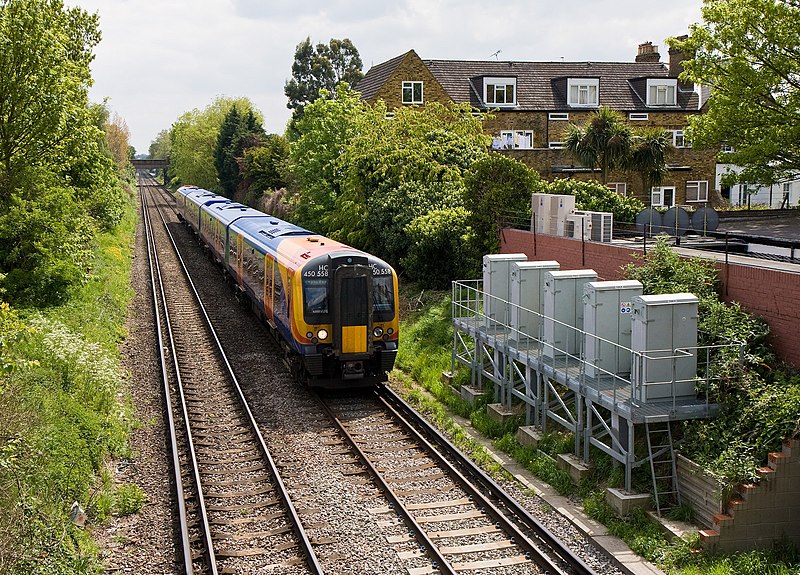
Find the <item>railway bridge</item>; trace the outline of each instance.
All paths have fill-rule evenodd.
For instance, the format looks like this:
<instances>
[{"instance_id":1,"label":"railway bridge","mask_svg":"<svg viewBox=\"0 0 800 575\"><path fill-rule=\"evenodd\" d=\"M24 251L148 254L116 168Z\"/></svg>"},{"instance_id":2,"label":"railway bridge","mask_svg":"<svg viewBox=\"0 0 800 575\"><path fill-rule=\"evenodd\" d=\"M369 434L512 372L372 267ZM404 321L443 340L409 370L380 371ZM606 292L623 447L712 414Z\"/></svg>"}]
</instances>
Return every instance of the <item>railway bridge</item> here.
<instances>
[{"instance_id":1,"label":"railway bridge","mask_svg":"<svg viewBox=\"0 0 800 575\"><path fill-rule=\"evenodd\" d=\"M162 170L163 177L165 186L167 183L167 171L169 167L169 159L135 159L130 162L137 171Z\"/></svg>"}]
</instances>

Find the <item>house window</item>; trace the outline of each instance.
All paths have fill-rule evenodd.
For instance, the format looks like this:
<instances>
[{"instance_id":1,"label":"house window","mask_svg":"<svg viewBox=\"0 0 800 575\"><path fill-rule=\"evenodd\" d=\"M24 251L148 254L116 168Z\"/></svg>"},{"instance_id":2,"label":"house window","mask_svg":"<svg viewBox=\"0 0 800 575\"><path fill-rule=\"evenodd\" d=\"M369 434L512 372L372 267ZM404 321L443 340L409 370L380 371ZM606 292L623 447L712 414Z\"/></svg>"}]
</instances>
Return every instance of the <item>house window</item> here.
<instances>
[{"instance_id":1,"label":"house window","mask_svg":"<svg viewBox=\"0 0 800 575\"><path fill-rule=\"evenodd\" d=\"M568 79L568 103L570 106L591 107L597 107L599 104L599 79L571 79Z\"/></svg>"},{"instance_id":2,"label":"house window","mask_svg":"<svg viewBox=\"0 0 800 575\"><path fill-rule=\"evenodd\" d=\"M385 119L390 120L395 118L395 113L393 112L386 112L385 115Z\"/></svg>"},{"instance_id":3,"label":"house window","mask_svg":"<svg viewBox=\"0 0 800 575\"><path fill-rule=\"evenodd\" d=\"M614 182L606 184L608 188L616 193L621 196L626 196L627 191L627 187L625 182Z\"/></svg>"},{"instance_id":4,"label":"house window","mask_svg":"<svg viewBox=\"0 0 800 575\"><path fill-rule=\"evenodd\" d=\"M402 81L402 104L423 104L423 81Z\"/></svg>"},{"instance_id":5,"label":"house window","mask_svg":"<svg viewBox=\"0 0 800 575\"><path fill-rule=\"evenodd\" d=\"M708 181L688 181L686 184L686 202L708 202Z\"/></svg>"},{"instance_id":6,"label":"house window","mask_svg":"<svg viewBox=\"0 0 800 575\"><path fill-rule=\"evenodd\" d=\"M484 78L484 100L487 105L498 106L512 106L516 105L516 78L490 78Z\"/></svg>"},{"instance_id":7,"label":"house window","mask_svg":"<svg viewBox=\"0 0 800 575\"><path fill-rule=\"evenodd\" d=\"M651 193L651 203L653 207L672 207L675 203L675 187L653 187Z\"/></svg>"},{"instance_id":8,"label":"house window","mask_svg":"<svg viewBox=\"0 0 800 575\"><path fill-rule=\"evenodd\" d=\"M533 131L525 130L511 130L509 131L501 131L500 136L500 149L533 149Z\"/></svg>"},{"instance_id":9,"label":"house window","mask_svg":"<svg viewBox=\"0 0 800 575\"><path fill-rule=\"evenodd\" d=\"M730 144L724 143L721 146L721 152L724 153L734 153L734 149Z\"/></svg>"},{"instance_id":10,"label":"house window","mask_svg":"<svg viewBox=\"0 0 800 575\"><path fill-rule=\"evenodd\" d=\"M647 106L672 106L676 105L677 79L673 78L667 78L663 79L647 79Z\"/></svg>"},{"instance_id":11,"label":"house window","mask_svg":"<svg viewBox=\"0 0 800 575\"><path fill-rule=\"evenodd\" d=\"M548 120L564 121L568 121L569 119L569 113L549 113L548 116Z\"/></svg>"},{"instance_id":12,"label":"house window","mask_svg":"<svg viewBox=\"0 0 800 575\"><path fill-rule=\"evenodd\" d=\"M549 142L547 146L551 149L563 149L564 147L564 143L560 141L556 141L552 142Z\"/></svg>"},{"instance_id":13,"label":"house window","mask_svg":"<svg viewBox=\"0 0 800 575\"><path fill-rule=\"evenodd\" d=\"M686 138L685 135L684 130L671 130L672 134L672 143L675 148L691 148L692 146L691 141Z\"/></svg>"},{"instance_id":14,"label":"house window","mask_svg":"<svg viewBox=\"0 0 800 575\"><path fill-rule=\"evenodd\" d=\"M649 114L647 113L629 113L628 117L630 121L645 121L649 119Z\"/></svg>"}]
</instances>

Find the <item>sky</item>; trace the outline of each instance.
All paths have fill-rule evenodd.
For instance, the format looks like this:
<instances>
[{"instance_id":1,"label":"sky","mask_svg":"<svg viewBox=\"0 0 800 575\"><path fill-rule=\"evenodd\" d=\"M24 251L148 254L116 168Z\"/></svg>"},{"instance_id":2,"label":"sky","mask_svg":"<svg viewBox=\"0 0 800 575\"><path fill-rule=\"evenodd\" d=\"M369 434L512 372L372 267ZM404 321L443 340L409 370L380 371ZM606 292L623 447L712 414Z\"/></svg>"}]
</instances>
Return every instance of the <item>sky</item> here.
<instances>
[{"instance_id":1,"label":"sky","mask_svg":"<svg viewBox=\"0 0 800 575\"><path fill-rule=\"evenodd\" d=\"M66 4L99 14L102 37L92 67L94 82L89 94L93 102L104 101L127 122L136 153L147 153L151 141L186 111L206 108L217 96L248 97L264 115L267 133L283 133L290 114L283 86L290 77L296 46L308 36L314 44L337 38L349 38L359 51L366 73L370 67L413 49L424 59L526 61L633 61L640 43L650 41L659 47L663 63L668 61L666 38L688 33L690 25L701 21L702 0L590 0L481 2L473 0L328 0L66 0Z\"/></svg>"}]
</instances>

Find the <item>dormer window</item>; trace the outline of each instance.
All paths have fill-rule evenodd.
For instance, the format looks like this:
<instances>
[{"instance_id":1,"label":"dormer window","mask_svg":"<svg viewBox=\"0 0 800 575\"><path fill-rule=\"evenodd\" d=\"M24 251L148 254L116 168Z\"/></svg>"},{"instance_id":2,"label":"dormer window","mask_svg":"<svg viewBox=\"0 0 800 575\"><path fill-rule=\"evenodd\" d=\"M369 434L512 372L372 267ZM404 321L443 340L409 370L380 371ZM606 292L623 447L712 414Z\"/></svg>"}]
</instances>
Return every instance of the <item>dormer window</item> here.
<instances>
[{"instance_id":1,"label":"dormer window","mask_svg":"<svg viewBox=\"0 0 800 575\"><path fill-rule=\"evenodd\" d=\"M675 106L677 102L676 100L677 88L677 79L673 78L665 78L661 79L647 79L647 106Z\"/></svg>"},{"instance_id":2,"label":"dormer window","mask_svg":"<svg viewBox=\"0 0 800 575\"><path fill-rule=\"evenodd\" d=\"M516 78L485 77L484 80L484 102L490 107L495 107L516 106Z\"/></svg>"},{"instance_id":3,"label":"dormer window","mask_svg":"<svg viewBox=\"0 0 800 575\"><path fill-rule=\"evenodd\" d=\"M568 81L568 105L578 107L599 107L599 79L595 78L570 78Z\"/></svg>"},{"instance_id":4,"label":"dormer window","mask_svg":"<svg viewBox=\"0 0 800 575\"><path fill-rule=\"evenodd\" d=\"M423 81L402 81L402 104L423 104Z\"/></svg>"}]
</instances>

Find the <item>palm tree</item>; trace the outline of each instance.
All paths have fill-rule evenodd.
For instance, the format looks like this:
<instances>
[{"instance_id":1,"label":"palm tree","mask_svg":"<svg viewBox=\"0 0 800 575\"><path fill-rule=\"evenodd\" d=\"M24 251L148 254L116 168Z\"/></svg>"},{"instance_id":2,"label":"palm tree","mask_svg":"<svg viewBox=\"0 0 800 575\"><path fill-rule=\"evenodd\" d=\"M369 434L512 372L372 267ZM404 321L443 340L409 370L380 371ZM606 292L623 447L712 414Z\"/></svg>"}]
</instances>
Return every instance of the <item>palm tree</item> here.
<instances>
[{"instance_id":1,"label":"palm tree","mask_svg":"<svg viewBox=\"0 0 800 575\"><path fill-rule=\"evenodd\" d=\"M666 160L668 155L672 149L672 140L671 135L668 131L658 128L642 128L633 134L630 152L624 163L625 170L638 173L641 178L643 193L650 198L647 202L649 206L652 199L651 186L657 186L661 184L668 172Z\"/></svg>"},{"instance_id":2,"label":"palm tree","mask_svg":"<svg viewBox=\"0 0 800 575\"><path fill-rule=\"evenodd\" d=\"M584 167L600 169L600 179L603 184L607 183L609 173L626 160L631 146L632 134L631 130L621 115L612 109L601 106L584 126L570 125L565 138L565 147Z\"/></svg>"}]
</instances>

